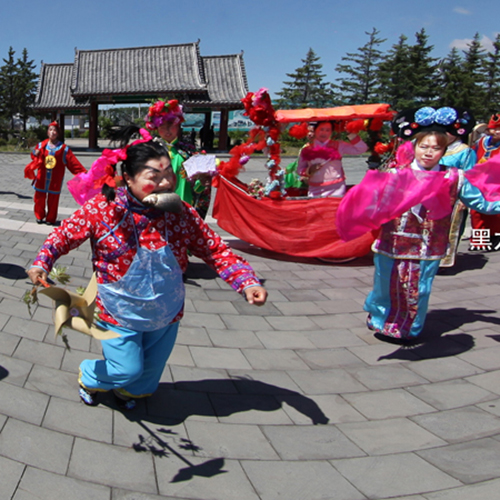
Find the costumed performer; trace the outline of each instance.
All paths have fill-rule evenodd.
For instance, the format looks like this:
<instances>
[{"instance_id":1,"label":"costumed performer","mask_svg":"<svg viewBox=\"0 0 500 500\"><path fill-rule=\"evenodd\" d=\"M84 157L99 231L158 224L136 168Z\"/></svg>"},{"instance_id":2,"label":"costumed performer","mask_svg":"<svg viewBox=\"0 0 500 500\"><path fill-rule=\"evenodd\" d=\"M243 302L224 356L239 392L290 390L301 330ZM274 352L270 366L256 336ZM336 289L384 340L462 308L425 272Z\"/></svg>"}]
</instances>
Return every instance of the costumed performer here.
<instances>
[{"instance_id":1,"label":"costumed performer","mask_svg":"<svg viewBox=\"0 0 500 500\"><path fill-rule=\"evenodd\" d=\"M149 396L155 391L168 358L173 348L184 306L185 291L182 276L188 265L188 251L202 259L251 304L260 305L265 303L267 294L249 264L242 258L236 255L199 216L194 209L173 193L176 180L167 150L160 143L150 140L140 140L121 150L104 150L108 158L122 159L121 170L126 187L112 188L113 181L103 186L103 192L88 201L49 235L28 273L33 283L46 278L57 260L89 239L92 247L92 258L98 289L96 302L99 313L97 327L118 333L120 337L102 341L103 360L84 360L80 366L80 397L86 405L97 405L97 392L113 390L121 408L132 409L136 403L135 398ZM165 206L150 205L164 198L168 199Z\"/></svg>"},{"instance_id":2,"label":"costumed performer","mask_svg":"<svg viewBox=\"0 0 500 500\"><path fill-rule=\"evenodd\" d=\"M445 121L446 133L448 140L448 145L445 153L439 163L448 167L454 167L459 168L465 171L470 170L477 163L477 159L475 151L467 145L467 138L474 128L475 120L471 111L465 108L455 107L445 107L440 109L444 117L446 112L446 118L441 121ZM442 260L440 264L440 268L446 268L453 267L455 263L458 250L458 245L464 232L468 210L461 201L457 201L452 215L449 238L449 245L446 256Z\"/></svg>"},{"instance_id":3,"label":"costumed performer","mask_svg":"<svg viewBox=\"0 0 500 500\"><path fill-rule=\"evenodd\" d=\"M439 164L449 143L442 122L446 120L446 114L427 107L400 114L397 126L402 129L402 136L413 140L414 158L410 163L400 164L386 172L369 171L361 183L351 189L341 203L337 215L337 229L343 240L352 239L367 231L381 227L379 235L372 247L375 267L373 289L366 299L364 308L368 313L367 326L381 336L406 341L414 340L421 332L424 326L433 280L438 270L440 261L446 254L453 206L459 198L469 207L483 212L500 213L500 202L488 202L480 190L469 182L462 170ZM409 141L404 147L413 145Z\"/></svg>"},{"instance_id":4,"label":"costumed performer","mask_svg":"<svg viewBox=\"0 0 500 500\"><path fill-rule=\"evenodd\" d=\"M486 131L487 135L479 139L473 147L476 152L478 163L483 163L499 154L500 154L500 114L493 114L488 123ZM487 239L491 244L491 250L500 250L500 216L479 213L478 211L471 211L471 223L473 231L485 231L489 234ZM470 250L474 250L478 247L473 243L474 235L472 236Z\"/></svg>"},{"instance_id":5,"label":"costumed performer","mask_svg":"<svg viewBox=\"0 0 500 500\"><path fill-rule=\"evenodd\" d=\"M346 154L360 155L369 149L356 132L350 132L347 136L350 142L330 139L335 128L333 122L327 121L314 123L312 142L303 147L299 156L297 171L298 175L307 179L309 188L308 193L309 197L344 197L346 190L345 175L341 159Z\"/></svg>"},{"instance_id":6,"label":"costumed performer","mask_svg":"<svg viewBox=\"0 0 500 500\"><path fill-rule=\"evenodd\" d=\"M177 179L177 183L175 191L182 199L194 207L204 219L210 206L211 185L211 176L201 176L191 181L187 178L183 164L194 152L194 146L180 141L181 131L181 125L184 121L183 109L176 99L166 102L158 99L149 109L146 119L146 127L150 130L157 130L163 144L168 150L174 173Z\"/></svg>"},{"instance_id":7,"label":"costumed performer","mask_svg":"<svg viewBox=\"0 0 500 500\"><path fill-rule=\"evenodd\" d=\"M68 147L60 141L61 133L58 122L54 121L49 124L47 133L48 138L37 144L31 155L32 161L25 167L24 174L25 178L33 180L34 194L34 213L38 224L46 223L53 226L57 220L60 193L66 167L73 175L88 172Z\"/></svg>"}]
</instances>

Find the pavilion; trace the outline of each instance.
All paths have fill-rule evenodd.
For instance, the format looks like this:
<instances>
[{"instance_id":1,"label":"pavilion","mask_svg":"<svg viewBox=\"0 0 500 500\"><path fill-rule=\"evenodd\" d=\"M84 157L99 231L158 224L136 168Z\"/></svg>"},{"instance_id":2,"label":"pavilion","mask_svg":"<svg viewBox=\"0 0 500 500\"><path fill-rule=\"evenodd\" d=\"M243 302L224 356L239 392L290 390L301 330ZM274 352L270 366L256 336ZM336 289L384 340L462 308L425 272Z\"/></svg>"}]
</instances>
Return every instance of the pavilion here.
<instances>
[{"instance_id":1,"label":"pavilion","mask_svg":"<svg viewBox=\"0 0 500 500\"><path fill-rule=\"evenodd\" d=\"M98 127L98 104L127 104L148 102L158 98L178 99L186 112L205 113L205 121L208 129L211 111L220 111L219 149L224 150L227 139L229 110L243 109L241 99L249 92L242 52L238 54L217 56L200 56L199 41L193 43L144 47L96 50L75 50L75 63L61 64L42 64L34 110L52 114L53 119L58 118L63 128L65 114L89 114L89 148L97 149Z\"/></svg>"}]
</instances>

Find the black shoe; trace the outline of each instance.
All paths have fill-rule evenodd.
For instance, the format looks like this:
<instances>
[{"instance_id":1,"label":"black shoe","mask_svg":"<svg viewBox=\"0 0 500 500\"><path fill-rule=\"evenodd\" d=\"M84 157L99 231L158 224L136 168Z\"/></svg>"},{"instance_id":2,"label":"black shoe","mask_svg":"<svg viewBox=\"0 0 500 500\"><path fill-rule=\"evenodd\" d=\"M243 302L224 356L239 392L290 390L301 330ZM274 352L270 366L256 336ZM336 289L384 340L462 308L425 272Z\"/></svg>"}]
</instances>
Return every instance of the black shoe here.
<instances>
[{"instance_id":1,"label":"black shoe","mask_svg":"<svg viewBox=\"0 0 500 500\"><path fill-rule=\"evenodd\" d=\"M45 221L40 219L36 219L36 223L39 224L44 224L45 222Z\"/></svg>"},{"instance_id":2,"label":"black shoe","mask_svg":"<svg viewBox=\"0 0 500 500\"><path fill-rule=\"evenodd\" d=\"M134 410L136 407L137 403L135 399L124 396L118 393L116 392L118 391L113 390L115 401L117 405L121 410L128 411Z\"/></svg>"},{"instance_id":3,"label":"black shoe","mask_svg":"<svg viewBox=\"0 0 500 500\"><path fill-rule=\"evenodd\" d=\"M80 385L79 392L79 396L83 403L89 406L96 406L98 405L97 398L97 392L91 392L85 388L81 386Z\"/></svg>"}]
</instances>

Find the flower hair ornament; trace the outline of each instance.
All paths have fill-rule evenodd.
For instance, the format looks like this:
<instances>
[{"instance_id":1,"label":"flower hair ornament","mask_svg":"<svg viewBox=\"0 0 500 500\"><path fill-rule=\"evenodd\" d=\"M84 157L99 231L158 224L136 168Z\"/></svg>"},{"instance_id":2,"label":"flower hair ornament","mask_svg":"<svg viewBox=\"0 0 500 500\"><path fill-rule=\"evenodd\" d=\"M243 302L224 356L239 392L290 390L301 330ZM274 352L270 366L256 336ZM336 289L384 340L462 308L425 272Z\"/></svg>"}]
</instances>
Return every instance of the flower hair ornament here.
<instances>
[{"instance_id":1,"label":"flower hair ornament","mask_svg":"<svg viewBox=\"0 0 500 500\"><path fill-rule=\"evenodd\" d=\"M169 122L178 123L182 123L184 120L183 107L175 99L167 101L160 99L150 106L147 116L145 118L145 124L148 130L156 130L163 124Z\"/></svg>"},{"instance_id":2,"label":"flower hair ornament","mask_svg":"<svg viewBox=\"0 0 500 500\"><path fill-rule=\"evenodd\" d=\"M404 140L411 139L418 133L422 131L429 131L433 130L444 133L447 132L455 136L465 136L471 132L475 124L475 120L470 110L463 108L443 107L436 109L432 107L422 107L403 110L395 117L392 123L392 131L400 138Z\"/></svg>"},{"instance_id":3,"label":"flower hair ornament","mask_svg":"<svg viewBox=\"0 0 500 500\"><path fill-rule=\"evenodd\" d=\"M122 148L113 150L109 149L104 149L101 156L93 162L91 168L88 172L79 174L75 176L67 182L68 189L78 204L82 205L89 200L101 192L102 186L106 184L111 187L115 188L123 185L123 181L121 177L116 175L115 167L118 162L126 160L128 148L134 145L151 141L152 137L148 131L141 128L140 130L141 138Z\"/></svg>"}]
</instances>

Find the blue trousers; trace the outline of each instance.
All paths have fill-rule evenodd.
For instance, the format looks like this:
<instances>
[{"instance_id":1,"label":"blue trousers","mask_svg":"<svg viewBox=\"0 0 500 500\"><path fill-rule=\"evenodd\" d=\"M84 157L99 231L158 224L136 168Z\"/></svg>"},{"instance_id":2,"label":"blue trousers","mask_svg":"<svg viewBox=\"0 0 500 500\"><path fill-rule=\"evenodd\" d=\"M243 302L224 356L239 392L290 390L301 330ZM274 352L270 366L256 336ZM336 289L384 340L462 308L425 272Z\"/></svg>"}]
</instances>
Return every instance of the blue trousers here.
<instances>
[{"instance_id":1,"label":"blue trousers","mask_svg":"<svg viewBox=\"0 0 500 500\"><path fill-rule=\"evenodd\" d=\"M120 337L101 341L104 360L84 360L80 365L80 373L79 382L89 390L105 391L116 389L122 394L133 397L143 397L151 395L157 388L164 368L174 346L179 326L178 322L156 331L148 332L138 332L106 323L101 323L102 327L115 331L121 335Z\"/></svg>"}]
</instances>

